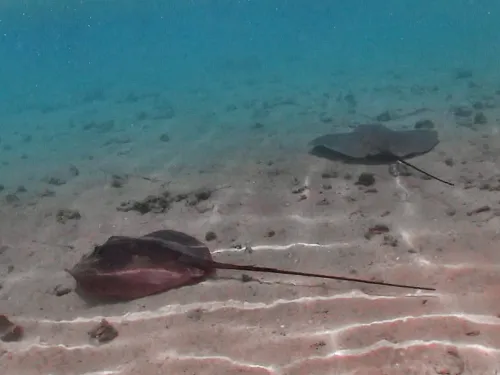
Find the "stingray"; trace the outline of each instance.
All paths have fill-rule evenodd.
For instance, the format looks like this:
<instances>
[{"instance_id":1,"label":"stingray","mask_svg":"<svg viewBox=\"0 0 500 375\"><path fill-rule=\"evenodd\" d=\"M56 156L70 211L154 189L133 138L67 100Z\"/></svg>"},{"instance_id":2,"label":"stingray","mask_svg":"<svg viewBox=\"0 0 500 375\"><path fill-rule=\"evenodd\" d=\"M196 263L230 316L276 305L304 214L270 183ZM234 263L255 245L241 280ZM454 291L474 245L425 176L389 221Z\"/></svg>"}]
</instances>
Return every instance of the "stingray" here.
<instances>
[{"instance_id":1,"label":"stingray","mask_svg":"<svg viewBox=\"0 0 500 375\"><path fill-rule=\"evenodd\" d=\"M430 152L439 143L438 134L433 130L392 130L379 123L358 125L352 132L323 135L311 141L309 145L314 148L310 151L313 155L329 159L345 161L349 163L384 164L399 162L408 166L434 179L454 187L454 184L430 174L404 160Z\"/></svg>"},{"instance_id":2,"label":"stingray","mask_svg":"<svg viewBox=\"0 0 500 375\"><path fill-rule=\"evenodd\" d=\"M346 277L285 270L249 265L241 265L218 262L212 259L211 253L206 245L195 238L184 233L172 230L159 230L140 237L112 236L102 245L96 246L90 254L84 256L72 269L66 270L77 281L77 291L81 296L102 300L131 300L198 283L214 275L217 269L239 270L322 278L394 287L427 290L436 290L431 288L382 282Z\"/></svg>"}]
</instances>

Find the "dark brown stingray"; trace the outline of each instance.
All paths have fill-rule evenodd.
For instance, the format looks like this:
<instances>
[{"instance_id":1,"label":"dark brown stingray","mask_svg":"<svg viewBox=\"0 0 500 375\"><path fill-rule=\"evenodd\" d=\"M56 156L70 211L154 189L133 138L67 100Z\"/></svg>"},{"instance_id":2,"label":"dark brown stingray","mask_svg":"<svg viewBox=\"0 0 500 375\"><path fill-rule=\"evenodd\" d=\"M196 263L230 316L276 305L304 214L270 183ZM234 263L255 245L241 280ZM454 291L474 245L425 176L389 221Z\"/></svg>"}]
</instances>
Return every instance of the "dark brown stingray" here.
<instances>
[{"instance_id":1,"label":"dark brown stingray","mask_svg":"<svg viewBox=\"0 0 500 375\"><path fill-rule=\"evenodd\" d=\"M207 246L195 238L183 233L171 230L160 230L141 237L112 236L102 245L95 247L94 251L80 260L71 270L67 270L76 280L79 291L88 296L101 299L107 299L130 300L166 291L187 285L198 283L215 274L216 269L229 269L315 277L413 289L432 290L436 289L388 283L344 277L283 270L265 267L222 263L214 261Z\"/></svg>"},{"instance_id":2,"label":"dark brown stingray","mask_svg":"<svg viewBox=\"0 0 500 375\"><path fill-rule=\"evenodd\" d=\"M313 147L311 154L330 159L340 159L349 162L368 163L393 163L398 161L432 178L449 185L455 185L428 173L404 160L429 152L439 143L438 134L433 130L392 130L379 123L359 125L351 132L324 135L314 139L308 144Z\"/></svg>"}]
</instances>

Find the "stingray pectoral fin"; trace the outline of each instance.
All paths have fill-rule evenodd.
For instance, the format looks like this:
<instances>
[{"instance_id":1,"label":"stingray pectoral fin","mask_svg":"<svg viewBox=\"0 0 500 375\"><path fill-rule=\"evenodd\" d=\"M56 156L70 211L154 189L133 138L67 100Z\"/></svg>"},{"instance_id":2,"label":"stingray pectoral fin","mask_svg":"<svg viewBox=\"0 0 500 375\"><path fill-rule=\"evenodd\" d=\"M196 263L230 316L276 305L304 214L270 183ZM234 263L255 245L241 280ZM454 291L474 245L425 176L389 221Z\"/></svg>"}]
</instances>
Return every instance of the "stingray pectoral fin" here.
<instances>
[{"instance_id":1,"label":"stingray pectoral fin","mask_svg":"<svg viewBox=\"0 0 500 375\"><path fill-rule=\"evenodd\" d=\"M405 131L394 131L390 141L389 150L398 157L407 157L425 154L433 149L439 142L438 133L433 130L409 130Z\"/></svg>"}]
</instances>

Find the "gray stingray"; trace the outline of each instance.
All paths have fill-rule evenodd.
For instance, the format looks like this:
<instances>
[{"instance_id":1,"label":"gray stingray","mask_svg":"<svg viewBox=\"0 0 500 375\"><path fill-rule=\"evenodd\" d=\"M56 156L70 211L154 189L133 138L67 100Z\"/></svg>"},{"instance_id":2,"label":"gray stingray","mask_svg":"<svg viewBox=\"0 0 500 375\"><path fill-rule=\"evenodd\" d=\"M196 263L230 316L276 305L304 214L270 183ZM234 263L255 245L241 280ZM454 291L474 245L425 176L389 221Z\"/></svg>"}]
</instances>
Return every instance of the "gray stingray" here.
<instances>
[{"instance_id":1,"label":"gray stingray","mask_svg":"<svg viewBox=\"0 0 500 375\"><path fill-rule=\"evenodd\" d=\"M438 134L435 130L392 130L378 123L358 125L352 132L323 135L311 141L309 145L313 147L311 154L330 159L340 159L351 163L355 162L367 164L382 163L393 163L398 161L426 175L449 185L453 184L430 174L403 160L424 154L432 150L439 143Z\"/></svg>"}]
</instances>

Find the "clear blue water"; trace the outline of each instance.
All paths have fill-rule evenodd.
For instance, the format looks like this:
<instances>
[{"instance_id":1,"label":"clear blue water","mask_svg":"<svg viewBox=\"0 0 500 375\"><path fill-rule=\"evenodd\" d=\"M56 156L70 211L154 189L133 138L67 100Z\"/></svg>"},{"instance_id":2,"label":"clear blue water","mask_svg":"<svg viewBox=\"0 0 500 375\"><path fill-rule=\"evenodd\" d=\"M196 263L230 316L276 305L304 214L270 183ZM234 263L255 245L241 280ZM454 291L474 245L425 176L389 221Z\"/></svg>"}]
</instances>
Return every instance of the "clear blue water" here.
<instances>
[{"instance_id":1,"label":"clear blue water","mask_svg":"<svg viewBox=\"0 0 500 375\"><path fill-rule=\"evenodd\" d=\"M66 159L77 157L89 146L77 142L74 134L65 138L66 126L75 116L57 123L51 116L55 110L84 111L82 106L93 101L114 102L131 94L163 93L178 118L188 114L213 112L211 128L222 121L245 122L249 115L241 111L223 113L225 108L240 105L230 100L236 96L248 96L248 100L266 101L273 96L272 89L283 89L281 94L291 96L307 92L310 97L328 95L333 98L350 90L367 90L369 85L390 85L390 74L404 78L411 83L425 85L442 84L443 75L453 75L453 69L472 69L476 79L493 74L496 78L497 48L500 39L496 17L500 6L493 1L459 1L450 6L448 2L366 1L315 3L284 1L232 1L107 2L81 1L38 3L26 1L1 5L0 74L0 105L2 138L9 139L11 132L25 129L28 134L35 123L46 138L50 138L55 155L63 153ZM294 112L310 112L311 116L303 116L302 122L317 122L314 105L317 98L302 103ZM40 144L34 141L28 146L10 145L27 154ZM276 110L275 119L289 121ZM117 127L128 127L129 121L117 122ZM116 108L107 116L102 106L102 116L112 117ZM2 158L18 157L6 152Z\"/></svg>"},{"instance_id":2,"label":"clear blue water","mask_svg":"<svg viewBox=\"0 0 500 375\"><path fill-rule=\"evenodd\" d=\"M237 163L250 163L271 156L300 158L308 141L316 136L372 118L387 110L407 113L424 108L432 112L440 130L452 134L460 128L449 115L451 106L470 104L478 99L498 101L500 86L500 2L496 0L385 0L315 1L289 0L109 1L5 1L0 4L0 179L2 199L22 185L35 195L47 188L47 175L71 179L67 167L76 165L81 178L63 188L80 192L103 183L102 169L112 172L167 175L184 165L193 173L209 165L223 165L230 160L235 176L242 170ZM445 179L458 179L461 174L436 162L429 165ZM499 121L495 108L491 108L484 134L494 133ZM254 124L262 124L267 135L255 139ZM403 126L412 127L418 117L401 118ZM354 94L356 103L354 112L345 97ZM493 170L497 162L493 158L488 165ZM12 219L2 213L4 224ZM170 142L159 141L167 133Z\"/></svg>"},{"instance_id":3,"label":"clear blue water","mask_svg":"<svg viewBox=\"0 0 500 375\"><path fill-rule=\"evenodd\" d=\"M498 4L493 1L459 1L450 6L448 2L424 1L420 2L398 1L371 2L365 1L314 3L283 1L215 1L127 2L118 4L114 2L75 1L37 5L26 1L21 5L3 5L1 10L2 104L2 111L21 110L30 105L54 105L59 102L69 102L83 92L96 89L110 90L151 88L184 90L202 86L209 89L220 84L220 80L231 79L242 82L253 76L263 79L279 72L287 82L299 83L318 82L340 70L350 75L379 73L393 69L403 68L418 76L435 69L471 68L477 70L494 69L499 38L497 23ZM227 61L234 61L238 71L228 69Z\"/></svg>"}]
</instances>

